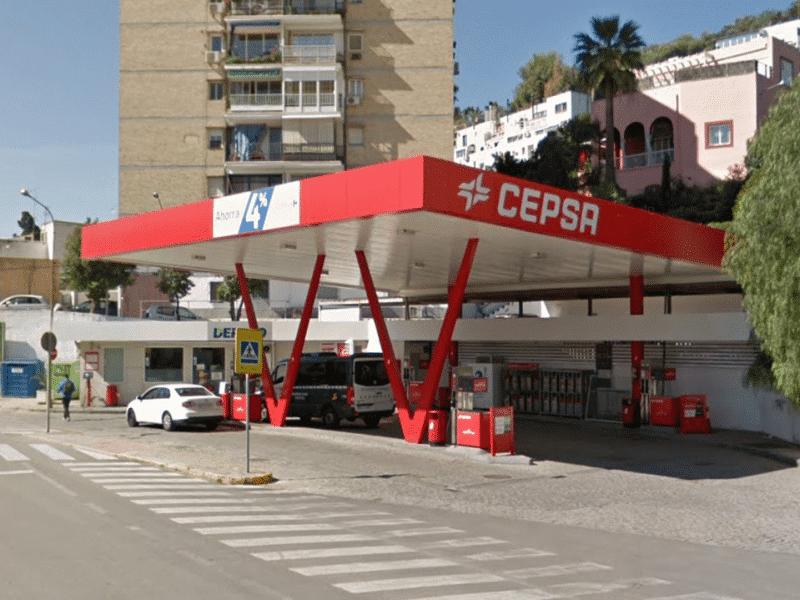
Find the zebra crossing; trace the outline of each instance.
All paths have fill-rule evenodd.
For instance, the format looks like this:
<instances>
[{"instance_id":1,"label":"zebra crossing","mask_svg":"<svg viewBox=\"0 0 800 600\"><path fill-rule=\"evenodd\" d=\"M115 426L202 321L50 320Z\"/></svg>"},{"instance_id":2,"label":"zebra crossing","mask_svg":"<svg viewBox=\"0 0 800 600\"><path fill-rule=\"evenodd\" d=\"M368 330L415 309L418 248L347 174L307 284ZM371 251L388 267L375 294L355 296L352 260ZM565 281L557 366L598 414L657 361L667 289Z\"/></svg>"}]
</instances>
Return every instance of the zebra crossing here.
<instances>
[{"instance_id":1,"label":"zebra crossing","mask_svg":"<svg viewBox=\"0 0 800 600\"><path fill-rule=\"evenodd\" d=\"M518 547L505 540L489 536L473 536L463 529L396 515L386 510L359 503L265 487L226 486L80 448L64 451L47 444L27 444L20 448L0 443L0 461L20 466L34 455L46 456L116 495L202 535L211 537L228 547L241 549L255 559L283 567L299 577L309 578L359 599L412 600L551 600L587 597L594 599L623 597L638 600L742 600L706 591L678 592L674 581L651 577L628 578L615 576L615 568L594 560L570 561L547 549Z\"/></svg>"}]
</instances>

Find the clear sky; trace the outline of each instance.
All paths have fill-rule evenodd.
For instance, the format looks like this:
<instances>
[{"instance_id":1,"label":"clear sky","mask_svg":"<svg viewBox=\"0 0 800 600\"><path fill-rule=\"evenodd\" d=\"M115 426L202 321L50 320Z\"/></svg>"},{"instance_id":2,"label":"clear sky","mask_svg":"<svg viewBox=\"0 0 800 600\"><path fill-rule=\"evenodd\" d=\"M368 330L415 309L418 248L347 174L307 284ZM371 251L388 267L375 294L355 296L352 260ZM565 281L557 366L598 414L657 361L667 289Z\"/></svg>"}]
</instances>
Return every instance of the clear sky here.
<instances>
[{"instance_id":1,"label":"clear sky","mask_svg":"<svg viewBox=\"0 0 800 600\"><path fill-rule=\"evenodd\" d=\"M3 17L0 21L0 39L4 40L5 55L0 64L0 190L1 206L0 239L20 232L17 222L25 209L40 223L46 221L44 211L18 191L25 188L51 209L56 219L83 222L87 217L104 221L115 217L118 200L118 124L119 0L55 0L3 1ZM647 45L666 42L688 32L698 37L703 31L716 32L740 16L788 8L792 0L605 0L600 4L581 0L457 0L455 18L456 56L459 66L457 106L485 106L491 101L502 103L512 98L519 80L518 71L535 53L559 52L567 64L573 64L573 34L590 31L590 17L619 14L622 20L633 20L640 25L640 33Z\"/></svg>"}]
</instances>

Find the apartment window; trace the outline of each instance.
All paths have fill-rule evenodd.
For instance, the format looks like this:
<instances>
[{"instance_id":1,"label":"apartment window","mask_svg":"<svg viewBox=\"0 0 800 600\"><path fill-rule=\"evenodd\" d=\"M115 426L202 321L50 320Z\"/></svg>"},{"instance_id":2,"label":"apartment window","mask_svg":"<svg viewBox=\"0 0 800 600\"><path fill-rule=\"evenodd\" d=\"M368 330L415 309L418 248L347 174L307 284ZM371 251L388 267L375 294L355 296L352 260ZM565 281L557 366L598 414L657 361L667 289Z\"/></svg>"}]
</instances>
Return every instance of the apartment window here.
<instances>
[{"instance_id":1,"label":"apartment window","mask_svg":"<svg viewBox=\"0 0 800 600\"><path fill-rule=\"evenodd\" d=\"M780 84L787 86L791 86L793 79L794 79L793 68L794 67L793 62L787 59L781 58L780 63L781 79Z\"/></svg>"},{"instance_id":2,"label":"apartment window","mask_svg":"<svg viewBox=\"0 0 800 600\"><path fill-rule=\"evenodd\" d=\"M361 4L362 2L362 0L350 0L350 4Z\"/></svg>"},{"instance_id":3,"label":"apartment window","mask_svg":"<svg viewBox=\"0 0 800 600\"><path fill-rule=\"evenodd\" d=\"M466 146L467 144L467 137L466 135L462 135L462 146Z\"/></svg>"},{"instance_id":4,"label":"apartment window","mask_svg":"<svg viewBox=\"0 0 800 600\"><path fill-rule=\"evenodd\" d=\"M214 82L209 82L209 100L222 100L224 97L224 90L222 82L212 81Z\"/></svg>"},{"instance_id":5,"label":"apartment window","mask_svg":"<svg viewBox=\"0 0 800 600\"><path fill-rule=\"evenodd\" d=\"M348 36L348 50L359 52L363 49L363 33L349 33Z\"/></svg>"},{"instance_id":6,"label":"apartment window","mask_svg":"<svg viewBox=\"0 0 800 600\"><path fill-rule=\"evenodd\" d=\"M363 80L359 79L348 79L348 96L362 98L364 94L363 85Z\"/></svg>"},{"instance_id":7,"label":"apartment window","mask_svg":"<svg viewBox=\"0 0 800 600\"><path fill-rule=\"evenodd\" d=\"M211 51L223 51L223 40L222 36L215 35L210 38L209 46Z\"/></svg>"},{"instance_id":8,"label":"apartment window","mask_svg":"<svg viewBox=\"0 0 800 600\"><path fill-rule=\"evenodd\" d=\"M721 147L728 147L733 145L732 138L732 121L723 121L725 122L706 123L706 148Z\"/></svg>"},{"instance_id":9,"label":"apartment window","mask_svg":"<svg viewBox=\"0 0 800 600\"><path fill-rule=\"evenodd\" d=\"M560 103L555 106L555 113L561 113L566 111L567 109L567 104L565 101L564 103Z\"/></svg>"},{"instance_id":10,"label":"apartment window","mask_svg":"<svg viewBox=\"0 0 800 600\"><path fill-rule=\"evenodd\" d=\"M348 128L348 142L349 146L354 147L364 147L364 128L360 126L352 126Z\"/></svg>"},{"instance_id":11,"label":"apartment window","mask_svg":"<svg viewBox=\"0 0 800 600\"><path fill-rule=\"evenodd\" d=\"M207 198L221 197L225 195L224 191L225 187L224 177L207 177Z\"/></svg>"},{"instance_id":12,"label":"apartment window","mask_svg":"<svg viewBox=\"0 0 800 600\"><path fill-rule=\"evenodd\" d=\"M208 135L208 148L211 150L218 150L223 148L223 135L222 131L218 131L210 131Z\"/></svg>"}]
</instances>

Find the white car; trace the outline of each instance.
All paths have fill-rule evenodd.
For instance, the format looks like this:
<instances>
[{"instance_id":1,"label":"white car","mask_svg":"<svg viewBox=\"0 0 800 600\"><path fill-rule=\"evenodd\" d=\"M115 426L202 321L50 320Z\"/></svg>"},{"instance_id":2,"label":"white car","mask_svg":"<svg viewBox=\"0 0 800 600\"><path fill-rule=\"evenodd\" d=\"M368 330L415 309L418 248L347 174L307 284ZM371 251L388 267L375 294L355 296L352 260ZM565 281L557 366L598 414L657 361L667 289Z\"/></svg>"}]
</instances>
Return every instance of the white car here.
<instances>
[{"instance_id":1,"label":"white car","mask_svg":"<svg viewBox=\"0 0 800 600\"><path fill-rule=\"evenodd\" d=\"M199 384L169 383L151 387L127 405L126 416L129 427L135 427L142 423L161 424L165 430L172 431L181 425L202 424L209 430L214 430L224 418L223 400Z\"/></svg>"},{"instance_id":2,"label":"white car","mask_svg":"<svg viewBox=\"0 0 800 600\"><path fill-rule=\"evenodd\" d=\"M0 309L49 309L50 305L45 298L39 295L13 295L0 301Z\"/></svg>"}]
</instances>

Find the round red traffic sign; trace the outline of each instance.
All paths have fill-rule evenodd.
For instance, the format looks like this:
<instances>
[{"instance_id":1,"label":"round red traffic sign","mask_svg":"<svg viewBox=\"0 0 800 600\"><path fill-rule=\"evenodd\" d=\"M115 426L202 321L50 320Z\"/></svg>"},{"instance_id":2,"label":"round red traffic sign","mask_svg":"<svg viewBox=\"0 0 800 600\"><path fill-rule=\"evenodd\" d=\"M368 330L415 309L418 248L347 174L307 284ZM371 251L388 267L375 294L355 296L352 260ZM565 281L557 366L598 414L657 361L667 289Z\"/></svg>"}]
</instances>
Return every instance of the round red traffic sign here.
<instances>
[{"instance_id":1,"label":"round red traffic sign","mask_svg":"<svg viewBox=\"0 0 800 600\"><path fill-rule=\"evenodd\" d=\"M56 349L52 349L50 352L50 358L51 360L55 360L57 357L57 351Z\"/></svg>"}]
</instances>

